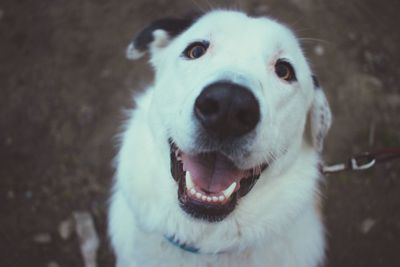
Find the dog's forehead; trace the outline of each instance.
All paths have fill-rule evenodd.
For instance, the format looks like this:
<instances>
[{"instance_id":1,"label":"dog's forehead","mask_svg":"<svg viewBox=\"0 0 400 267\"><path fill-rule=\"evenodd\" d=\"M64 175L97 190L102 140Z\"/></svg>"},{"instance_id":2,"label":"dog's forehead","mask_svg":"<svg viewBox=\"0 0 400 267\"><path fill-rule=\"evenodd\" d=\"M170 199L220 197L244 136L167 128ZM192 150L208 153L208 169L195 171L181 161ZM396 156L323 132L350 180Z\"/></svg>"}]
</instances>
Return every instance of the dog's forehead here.
<instances>
[{"instance_id":1,"label":"dog's forehead","mask_svg":"<svg viewBox=\"0 0 400 267\"><path fill-rule=\"evenodd\" d=\"M224 45L235 44L252 47L253 49L257 47L266 49L269 47L276 50L278 49L289 50L293 49L298 50L299 45L293 33L288 28L272 19L265 17L250 17L243 13L235 11L214 11L203 16L188 29L182 36L183 41L189 42L194 39L204 39L217 42L224 42Z\"/></svg>"}]
</instances>

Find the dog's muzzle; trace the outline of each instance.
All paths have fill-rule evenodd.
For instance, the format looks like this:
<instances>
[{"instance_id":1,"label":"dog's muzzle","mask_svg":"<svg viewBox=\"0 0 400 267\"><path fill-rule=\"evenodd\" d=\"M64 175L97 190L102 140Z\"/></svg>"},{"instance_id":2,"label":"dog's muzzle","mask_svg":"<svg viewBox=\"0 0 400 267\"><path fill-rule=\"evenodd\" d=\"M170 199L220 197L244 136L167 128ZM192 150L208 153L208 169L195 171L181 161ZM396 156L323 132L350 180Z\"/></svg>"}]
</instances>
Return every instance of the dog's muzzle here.
<instances>
[{"instance_id":1,"label":"dog's muzzle","mask_svg":"<svg viewBox=\"0 0 400 267\"><path fill-rule=\"evenodd\" d=\"M256 98L249 89L241 85L225 81L220 81L206 86L196 100L194 106L194 116L198 123L199 134L197 138L204 140L210 144L206 152L199 150L199 153L187 153L183 151L170 138L171 154L171 172L173 177L179 185L178 198L184 211L196 218L204 219L211 222L220 221L233 211L239 198L244 196L250 191L262 172L267 166L267 164L258 165L249 169L241 169L237 167L223 147L229 146L231 150L244 148L239 145L241 141L251 138L248 134L255 129L260 120L260 107ZM199 141L194 138L194 142Z\"/></svg>"}]
</instances>

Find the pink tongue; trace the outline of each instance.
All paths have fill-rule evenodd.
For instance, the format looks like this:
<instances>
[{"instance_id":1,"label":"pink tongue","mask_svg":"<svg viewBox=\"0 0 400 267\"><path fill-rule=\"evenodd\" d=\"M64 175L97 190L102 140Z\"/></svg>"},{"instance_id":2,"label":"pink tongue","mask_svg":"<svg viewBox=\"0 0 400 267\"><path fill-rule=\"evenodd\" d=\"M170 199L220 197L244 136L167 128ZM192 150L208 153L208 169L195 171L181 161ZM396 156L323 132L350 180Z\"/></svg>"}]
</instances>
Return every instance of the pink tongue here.
<instances>
[{"instance_id":1,"label":"pink tongue","mask_svg":"<svg viewBox=\"0 0 400 267\"><path fill-rule=\"evenodd\" d=\"M235 181L239 184L240 179L245 176L245 171L240 170L234 166L234 165L228 158L221 154L217 153L211 153L195 155L190 155L183 153L182 154L183 169L190 172L194 184L203 190L208 192L217 193L223 191Z\"/></svg>"}]
</instances>

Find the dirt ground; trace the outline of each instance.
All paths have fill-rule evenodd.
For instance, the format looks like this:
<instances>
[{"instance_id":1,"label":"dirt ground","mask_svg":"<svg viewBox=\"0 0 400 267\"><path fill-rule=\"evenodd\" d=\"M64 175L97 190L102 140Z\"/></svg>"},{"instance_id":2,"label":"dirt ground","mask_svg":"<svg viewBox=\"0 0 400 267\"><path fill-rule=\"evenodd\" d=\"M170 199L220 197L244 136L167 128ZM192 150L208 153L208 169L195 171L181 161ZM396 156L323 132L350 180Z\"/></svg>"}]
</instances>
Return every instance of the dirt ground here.
<instances>
[{"instance_id":1,"label":"dirt ground","mask_svg":"<svg viewBox=\"0 0 400 267\"><path fill-rule=\"evenodd\" d=\"M149 0L122 1L94 0L75 1L55 0L2 0L0 4L0 251L0 266L37 266L50 267L83 266L76 234L69 235L58 228L69 221L75 211L89 211L93 216L101 239L98 266L112 266L114 261L105 233L107 204L113 172L111 165L116 151L114 138L123 119L122 110L131 107L131 93L144 87L151 77L150 69L144 60L133 62L124 59L124 50L134 33L154 18L183 14L191 10L222 6L242 9L252 14L268 14L290 25L302 39L303 46L327 94L334 113L334 124L329 136L324 156L327 162L343 161L351 154L375 148L400 146L400 60L399 1L344 1L299 0L229 1L199 0L185 1ZM400 161L396 160L359 173L345 173L327 177L324 187L324 214L329 245L327 267L350 266L355 267L400 266Z\"/></svg>"}]
</instances>

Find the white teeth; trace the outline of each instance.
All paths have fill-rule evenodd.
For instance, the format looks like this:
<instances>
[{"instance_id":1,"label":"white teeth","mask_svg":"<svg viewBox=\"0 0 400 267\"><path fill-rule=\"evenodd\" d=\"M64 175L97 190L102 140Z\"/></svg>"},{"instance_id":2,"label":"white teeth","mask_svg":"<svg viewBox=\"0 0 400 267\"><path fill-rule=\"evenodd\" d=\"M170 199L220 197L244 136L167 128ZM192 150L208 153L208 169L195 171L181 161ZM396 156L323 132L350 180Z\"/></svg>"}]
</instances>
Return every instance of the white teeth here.
<instances>
[{"instance_id":1,"label":"white teeth","mask_svg":"<svg viewBox=\"0 0 400 267\"><path fill-rule=\"evenodd\" d=\"M186 188L190 190L193 188L194 188L194 186L193 182L191 178L190 172L188 171L186 171L185 180L186 184Z\"/></svg>"},{"instance_id":2,"label":"white teeth","mask_svg":"<svg viewBox=\"0 0 400 267\"><path fill-rule=\"evenodd\" d=\"M236 182L233 183L218 196L208 196L201 192L197 191L193 182L189 171L186 171L185 176L185 180L187 191L189 194L200 200L210 202L222 202L229 198L233 192L236 187Z\"/></svg>"},{"instance_id":3,"label":"white teeth","mask_svg":"<svg viewBox=\"0 0 400 267\"><path fill-rule=\"evenodd\" d=\"M236 187L236 182L233 182L228 188L223 191L223 195L227 198L229 198L233 192Z\"/></svg>"}]
</instances>

